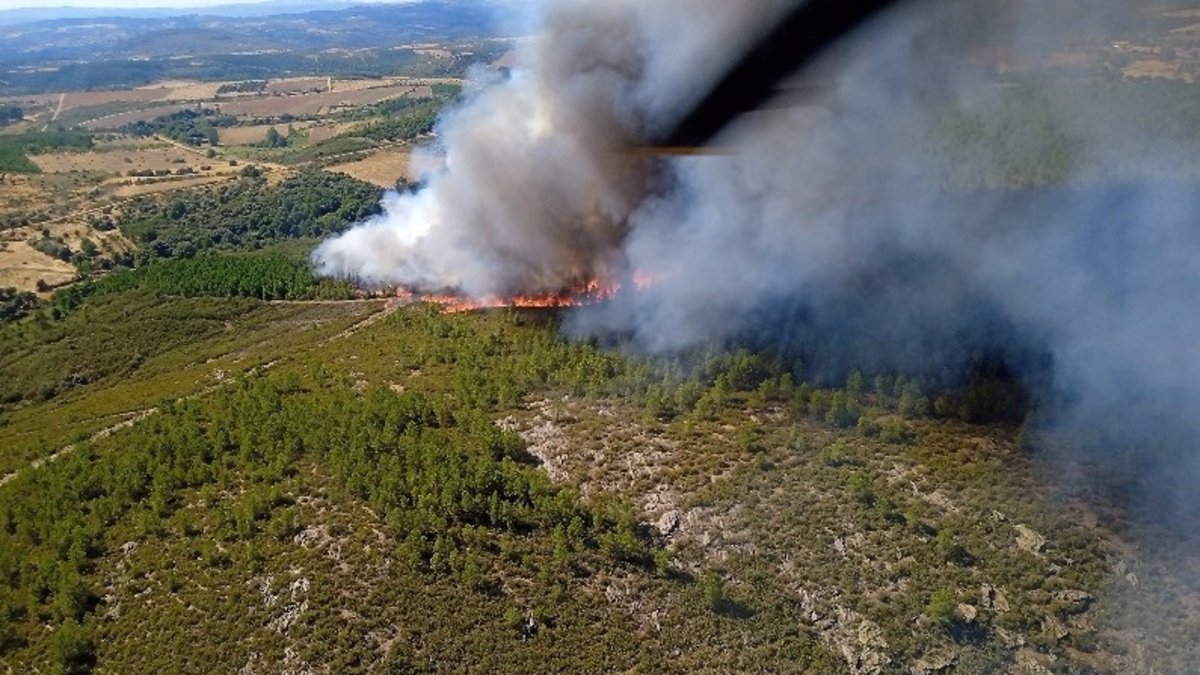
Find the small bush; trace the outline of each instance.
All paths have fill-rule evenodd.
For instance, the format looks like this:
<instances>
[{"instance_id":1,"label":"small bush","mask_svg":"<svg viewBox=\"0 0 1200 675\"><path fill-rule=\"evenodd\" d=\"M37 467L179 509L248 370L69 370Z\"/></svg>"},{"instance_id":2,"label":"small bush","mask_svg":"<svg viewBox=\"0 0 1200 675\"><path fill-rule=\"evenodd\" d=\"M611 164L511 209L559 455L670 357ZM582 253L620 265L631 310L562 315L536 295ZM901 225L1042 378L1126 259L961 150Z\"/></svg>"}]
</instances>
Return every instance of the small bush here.
<instances>
[{"instance_id":1,"label":"small bush","mask_svg":"<svg viewBox=\"0 0 1200 675\"><path fill-rule=\"evenodd\" d=\"M926 616L936 625L948 630L955 622L956 602L954 592L948 588L941 588L933 592L926 606Z\"/></svg>"}]
</instances>

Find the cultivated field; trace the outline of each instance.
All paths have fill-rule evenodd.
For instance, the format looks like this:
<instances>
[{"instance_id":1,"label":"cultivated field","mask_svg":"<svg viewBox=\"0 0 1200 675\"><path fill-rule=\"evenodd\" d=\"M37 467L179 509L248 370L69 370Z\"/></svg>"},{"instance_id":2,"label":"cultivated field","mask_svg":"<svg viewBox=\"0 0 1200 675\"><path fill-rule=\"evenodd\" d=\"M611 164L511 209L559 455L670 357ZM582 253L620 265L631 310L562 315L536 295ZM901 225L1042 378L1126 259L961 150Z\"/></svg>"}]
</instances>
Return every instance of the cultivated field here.
<instances>
[{"instance_id":1,"label":"cultivated field","mask_svg":"<svg viewBox=\"0 0 1200 675\"><path fill-rule=\"evenodd\" d=\"M193 107L185 104L170 104L107 115L85 122L84 126L90 130L119 129L129 124L141 121L147 121Z\"/></svg>"},{"instance_id":2,"label":"cultivated field","mask_svg":"<svg viewBox=\"0 0 1200 675\"><path fill-rule=\"evenodd\" d=\"M327 90L329 82L327 78L311 77L304 77L300 78L287 78L269 81L264 91L273 95L282 95L309 92L323 92ZM335 87L340 83L336 83Z\"/></svg>"},{"instance_id":3,"label":"cultivated field","mask_svg":"<svg viewBox=\"0 0 1200 675\"><path fill-rule=\"evenodd\" d=\"M274 128L281 134L287 134L287 125L273 124L236 127L226 127L218 130L220 145L247 145L261 142L265 140L269 129ZM311 123L293 123L293 129L303 130L309 127Z\"/></svg>"},{"instance_id":4,"label":"cultivated field","mask_svg":"<svg viewBox=\"0 0 1200 675\"><path fill-rule=\"evenodd\" d=\"M123 135L101 134L89 152L54 152L29 156L41 173L0 177L0 233L4 247L0 254L0 285L33 291L41 281L52 286L71 282L77 273L73 265L34 248L30 243L47 236L77 252L85 238L100 248L102 256L133 249L119 232L93 230L93 222L102 216L117 217L125 201L138 197L167 193L233 180L249 162L266 170L269 185L284 179L292 170L269 161L279 152L251 147L264 140L270 127L287 134L288 124L220 128L220 155L207 158L205 150L153 139L133 139ZM68 126L81 125L94 131L112 130L200 105L239 117L318 116L369 106L398 97L433 97L433 84L461 82L453 79L382 78L333 81L317 77L270 80L264 94L217 94L222 83L167 81L125 90L74 92L23 97L12 101L25 109L29 125L39 129L52 120ZM411 178L409 147L393 146L373 152L368 141L313 155L322 162L340 162L328 169L383 187L393 187L401 177ZM362 124L327 118L293 122L293 128L306 134L309 146L324 143Z\"/></svg>"},{"instance_id":5,"label":"cultivated field","mask_svg":"<svg viewBox=\"0 0 1200 675\"><path fill-rule=\"evenodd\" d=\"M218 90L223 83L219 82L178 82L172 84L170 93L166 96L168 100L177 101L206 101L216 98Z\"/></svg>"},{"instance_id":6,"label":"cultivated field","mask_svg":"<svg viewBox=\"0 0 1200 675\"><path fill-rule=\"evenodd\" d=\"M76 171L99 172L116 176L127 175L129 171L160 170L175 171L185 166L199 172L202 166L213 166L218 160L209 160L197 153L192 153L170 144L143 144L133 146L125 145L101 146L95 151L80 153L52 153L36 155L30 157L44 173L66 173Z\"/></svg>"},{"instance_id":7,"label":"cultivated field","mask_svg":"<svg viewBox=\"0 0 1200 675\"><path fill-rule=\"evenodd\" d=\"M274 96L251 100L242 100L220 104L219 108L223 113L238 116L276 116L285 114L300 115L313 115L322 114L337 108L349 108L375 104L385 100L413 94L418 86L405 84L379 87L354 91L340 91L284 96Z\"/></svg>"},{"instance_id":8,"label":"cultivated field","mask_svg":"<svg viewBox=\"0 0 1200 675\"><path fill-rule=\"evenodd\" d=\"M343 173L364 181L383 187L394 187L399 177L414 178L410 170L411 148L391 148L380 151L360 160L326 167L329 172Z\"/></svg>"},{"instance_id":9,"label":"cultivated field","mask_svg":"<svg viewBox=\"0 0 1200 675\"><path fill-rule=\"evenodd\" d=\"M71 108L107 104L117 102L141 102L168 101L172 100L173 88L158 86L140 88L113 90L68 92L64 101L64 108Z\"/></svg>"},{"instance_id":10,"label":"cultivated field","mask_svg":"<svg viewBox=\"0 0 1200 675\"><path fill-rule=\"evenodd\" d=\"M319 124L308 128L307 131L309 142L314 144L326 141L350 130L359 125L351 123L333 123L331 124Z\"/></svg>"}]
</instances>

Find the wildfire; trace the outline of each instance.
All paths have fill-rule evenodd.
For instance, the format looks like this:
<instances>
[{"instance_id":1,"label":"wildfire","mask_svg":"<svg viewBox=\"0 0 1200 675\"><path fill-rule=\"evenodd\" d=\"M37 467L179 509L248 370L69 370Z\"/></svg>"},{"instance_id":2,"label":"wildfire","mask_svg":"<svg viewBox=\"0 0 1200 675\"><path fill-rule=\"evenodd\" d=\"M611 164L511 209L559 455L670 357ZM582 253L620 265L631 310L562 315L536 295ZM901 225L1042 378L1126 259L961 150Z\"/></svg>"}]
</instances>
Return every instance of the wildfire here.
<instances>
[{"instance_id":1,"label":"wildfire","mask_svg":"<svg viewBox=\"0 0 1200 675\"><path fill-rule=\"evenodd\" d=\"M537 309L550 309L589 306L603 303L615 297L622 290L622 284L615 282L605 282L594 280L560 292L510 296L506 297L494 296L474 298L452 293L425 293L403 288L396 290L396 299L405 304L428 303L440 306L444 313L451 314L498 308ZM642 291L656 283L656 276L636 272L632 277L633 286Z\"/></svg>"}]
</instances>

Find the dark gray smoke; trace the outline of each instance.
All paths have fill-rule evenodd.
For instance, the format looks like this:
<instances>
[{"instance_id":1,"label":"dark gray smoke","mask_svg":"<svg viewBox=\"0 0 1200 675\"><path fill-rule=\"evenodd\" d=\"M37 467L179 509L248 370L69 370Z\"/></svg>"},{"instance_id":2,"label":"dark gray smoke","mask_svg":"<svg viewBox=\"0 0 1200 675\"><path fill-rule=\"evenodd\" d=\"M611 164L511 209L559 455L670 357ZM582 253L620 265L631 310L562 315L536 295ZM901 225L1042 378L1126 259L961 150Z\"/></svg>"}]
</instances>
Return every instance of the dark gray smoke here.
<instances>
[{"instance_id":1,"label":"dark gray smoke","mask_svg":"<svg viewBox=\"0 0 1200 675\"><path fill-rule=\"evenodd\" d=\"M384 215L320 246L312 258L322 273L430 290L451 288L474 296L560 290L591 279L623 279L635 272L655 278L655 286L567 319L572 333L620 332L645 351L666 352L765 330L799 346L815 334L840 345L840 359L872 370L943 371L954 352L996 348L1038 357L1016 367L1041 370L1056 429L1103 429L1106 444L1170 446L1169 459L1143 467L1171 508L1193 509L1198 501L1175 488L1198 476L1195 441L1200 430L1200 318L1193 297L1200 284L1200 235L1193 130L1172 114L1170 88L1098 82L1105 65L1063 49L1108 41L1115 28L1138 18L1120 3L1042 2L914 3L874 24L807 74L790 107L752 114L722 138L720 155L652 160L627 149L675 120L770 18L790 4L782 0L546 1L535 38L522 47L511 79L482 73L466 103L443 117L438 130L446 161L417 195L389 195Z\"/></svg>"}]
</instances>

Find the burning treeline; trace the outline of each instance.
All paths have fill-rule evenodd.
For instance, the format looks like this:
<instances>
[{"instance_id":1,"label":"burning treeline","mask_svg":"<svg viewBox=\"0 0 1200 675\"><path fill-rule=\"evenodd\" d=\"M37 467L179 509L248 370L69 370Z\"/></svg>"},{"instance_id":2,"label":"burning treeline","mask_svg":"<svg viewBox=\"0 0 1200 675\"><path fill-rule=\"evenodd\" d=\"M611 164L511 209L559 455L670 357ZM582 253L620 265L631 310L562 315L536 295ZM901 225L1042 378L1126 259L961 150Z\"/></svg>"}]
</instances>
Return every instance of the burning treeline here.
<instances>
[{"instance_id":1,"label":"burning treeline","mask_svg":"<svg viewBox=\"0 0 1200 675\"><path fill-rule=\"evenodd\" d=\"M1191 291L1200 286L1200 232L1192 225L1197 207L1195 144L1182 125L1147 126L1159 107L1153 90L1125 113L1103 103L1123 90L1094 76L1011 68L1047 60L1067 43L1105 37L1122 4L1057 2L910 3L870 26L808 74L800 104L756 114L721 139L723 155L648 160L622 148L658 134L789 1L661 0L654 2L549 0L540 7L536 38L523 45L510 78L481 72L465 103L442 117L438 131L445 162L418 193L387 196L384 215L323 244L312 256L318 271L380 285L397 284L419 294L454 288L457 305L470 308L532 295L552 304L574 304L571 289L647 271L659 277L645 292L595 295L603 303L568 315L565 328L573 334L620 333L644 351L667 352L753 334L804 350L817 340L835 362L869 371L899 370L950 377L973 353L1032 354L1007 365L1018 375L1040 370L1057 429L1082 429L1100 422L1134 445L1153 438L1195 439L1200 431L1200 361L1193 346L1200 324ZM1179 478L1200 475L1194 439L1151 470Z\"/></svg>"},{"instance_id":2,"label":"burning treeline","mask_svg":"<svg viewBox=\"0 0 1200 675\"><path fill-rule=\"evenodd\" d=\"M440 306L445 313L459 313L498 308L531 309L563 309L592 306L613 300L621 293L649 289L655 282L654 277L640 273L634 273L628 282L605 280L595 280L555 292L506 295L494 295L477 297L467 296L449 289L439 292L415 290L403 286L383 290L384 297L390 297L403 304L426 303Z\"/></svg>"}]
</instances>

